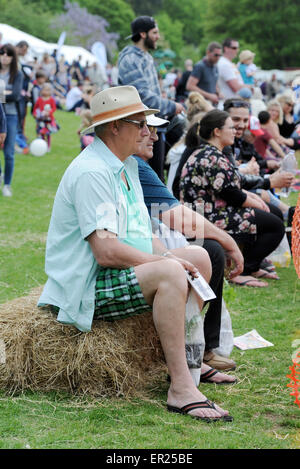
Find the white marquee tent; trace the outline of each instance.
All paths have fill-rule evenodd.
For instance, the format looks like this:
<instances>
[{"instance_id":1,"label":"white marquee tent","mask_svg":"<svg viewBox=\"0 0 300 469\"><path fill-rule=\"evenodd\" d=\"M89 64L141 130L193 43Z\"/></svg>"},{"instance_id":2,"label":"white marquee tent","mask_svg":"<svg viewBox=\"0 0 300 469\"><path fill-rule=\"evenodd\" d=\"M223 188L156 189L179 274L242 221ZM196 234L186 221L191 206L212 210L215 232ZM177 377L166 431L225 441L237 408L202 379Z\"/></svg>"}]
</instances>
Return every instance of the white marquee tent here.
<instances>
[{"instance_id":1,"label":"white marquee tent","mask_svg":"<svg viewBox=\"0 0 300 469\"><path fill-rule=\"evenodd\" d=\"M0 33L2 33L2 43L10 43L14 45L22 40L24 40L30 45L29 52L30 57L41 57L44 52L52 53L54 49L58 48L57 44L53 43L48 43L31 35L24 32L6 24L0 23ZM90 65L96 61L97 61L96 57L89 51L82 47L71 46L67 45L63 45L60 49L60 54L63 54L69 63L81 56L81 62L84 66L88 61Z\"/></svg>"}]
</instances>

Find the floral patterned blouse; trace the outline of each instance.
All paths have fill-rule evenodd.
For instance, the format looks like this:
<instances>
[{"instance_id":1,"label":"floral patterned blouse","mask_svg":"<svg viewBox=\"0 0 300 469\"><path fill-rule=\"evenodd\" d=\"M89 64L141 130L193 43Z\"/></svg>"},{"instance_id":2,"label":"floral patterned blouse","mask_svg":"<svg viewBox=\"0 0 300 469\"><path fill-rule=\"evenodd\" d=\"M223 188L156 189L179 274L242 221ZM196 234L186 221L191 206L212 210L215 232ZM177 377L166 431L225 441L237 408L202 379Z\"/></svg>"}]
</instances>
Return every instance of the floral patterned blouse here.
<instances>
[{"instance_id":1,"label":"floral patterned blouse","mask_svg":"<svg viewBox=\"0 0 300 469\"><path fill-rule=\"evenodd\" d=\"M183 203L192 203L192 208L196 210L196 204L204 204L204 216L219 228L223 229L235 238L243 239L243 237L256 234L255 214L253 208L245 208L231 205L219 195L227 189L236 189L241 190L241 183L239 174L235 167L230 161L219 149L207 143L202 143L190 156L182 170L180 184L180 198Z\"/></svg>"}]
</instances>

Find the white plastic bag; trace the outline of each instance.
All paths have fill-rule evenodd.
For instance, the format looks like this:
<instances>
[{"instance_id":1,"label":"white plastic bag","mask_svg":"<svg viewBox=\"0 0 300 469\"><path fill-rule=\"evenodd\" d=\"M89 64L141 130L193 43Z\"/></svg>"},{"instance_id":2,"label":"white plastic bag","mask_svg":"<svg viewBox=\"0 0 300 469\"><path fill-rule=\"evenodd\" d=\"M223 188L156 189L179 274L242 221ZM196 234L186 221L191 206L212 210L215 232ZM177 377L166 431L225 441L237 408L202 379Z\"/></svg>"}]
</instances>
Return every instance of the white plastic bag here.
<instances>
[{"instance_id":1,"label":"white plastic bag","mask_svg":"<svg viewBox=\"0 0 300 469\"><path fill-rule=\"evenodd\" d=\"M159 237L160 241L165 245L168 250L185 247L189 244L186 239L184 235L179 232L175 230L172 230L163 223L157 219L153 217L151 219L152 227L152 231L155 235Z\"/></svg>"},{"instance_id":2,"label":"white plastic bag","mask_svg":"<svg viewBox=\"0 0 300 469\"><path fill-rule=\"evenodd\" d=\"M232 329L232 325L230 315L225 302L223 298L222 300L221 323L219 342L219 347L213 350L215 353L228 358L232 351L234 344L234 337Z\"/></svg>"},{"instance_id":3,"label":"white plastic bag","mask_svg":"<svg viewBox=\"0 0 300 469\"><path fill-rule=\"evenodd\" d=\"M187 303L186 304L185 331L185 343L186 357L189 369L196 386L200 384L201 368L205 346L205 342L203 326L203 319L201 315L196 297L196 293L192 290L190 290Z\"/></svg>"},{"instance_id":4,"label":"white plastic bag","mask_svg":"<svg viewBox=\"0 0 300 469\"><path fill-rule=\"evenodd\" d=\"M291 260L291 252L290 248L286 234L285 234L276 250L271 253L268 257L269 260L277 267L289 267Z\"/></svg>"}]
</instances>

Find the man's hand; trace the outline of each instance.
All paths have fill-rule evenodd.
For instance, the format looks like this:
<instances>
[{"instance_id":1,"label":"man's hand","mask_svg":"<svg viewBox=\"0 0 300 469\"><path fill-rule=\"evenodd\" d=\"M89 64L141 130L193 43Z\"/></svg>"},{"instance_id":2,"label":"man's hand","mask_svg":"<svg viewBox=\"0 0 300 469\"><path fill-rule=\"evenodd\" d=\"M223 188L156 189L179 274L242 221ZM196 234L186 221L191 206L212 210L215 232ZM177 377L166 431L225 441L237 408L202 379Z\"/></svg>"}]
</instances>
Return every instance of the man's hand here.
<instances>
[{"instance_id":1,"label":"man's hand","mask_svg":"<svg viewBox=\"0 0 300 469\"><path fill-rule=\"evenodd\" d=\"M6 133L0 133L0 146L3 145L6 137Z\"/></svg>"},{"instance_id":2,"label":"man's hand","mask_svg":"<svg viewBox=\"0 0 300 469\"><path fill-rule=\"evenodd\" d=\"M219 102L219 96L217 94L213 93L208 93L207 95L207 99L213 103L214 104L218 104Z\"/></svg>"},{"instance_id":3,"label":"man's hand","mask_svg":"<svg viewBox=\"0 0 300 469\"><path fill-rule=\"evenodd\" d=\"M267 160L267 165L268 169L275 170L279 169L280 165L280 163L275 160Z\"/></svg>"},{"instance_id":4,"label":"man's hand","mask_svg":"<svg viewBox=\"0 0 300 469\"><path fill-rule=\"evenodd\" d=\"M179 114L185 110L182 104L176 102L175 105L176 105L176 109L175 114Z\"/></svg>"},{"instance_id":5,"label":"man's hand","mask_svg":"<svg viewBox=\"0 0 300 469\"><path fill-rule=\"evenodd\" d=\"M183 266L185 270L189 271L193 277L196 277L198 272L198 270L193 264L186 260L178 257L171 253L167 256L165 256L165 259L170 259L174 260L178 262Z\"/></svg>"},{"instance_id":6,"label":"man's hand","mask_svg":"<svg viewBox=\"0 0 300 469\"><path fill-rule=\"evenodd\" d=\"M239 172L243 173L241 174L246 174L259 175L259 171L260 169L255 157L252 157L250 161L247 164L247 165L241 168L239 168Z\"/></svg>"},{"instance_id":7,"label":"man's hand","mask_svg":"<svg viewBox=\"0 0 300 469\"><path fill-rule=\"evenodd\" d=\"M269 179L271 187L272 188L276 188L289 187L293 181L294 176L292 175L294 174L284 171L276 171L276 172L271 175L270 175Z\"/></svg>"}]
</instances>

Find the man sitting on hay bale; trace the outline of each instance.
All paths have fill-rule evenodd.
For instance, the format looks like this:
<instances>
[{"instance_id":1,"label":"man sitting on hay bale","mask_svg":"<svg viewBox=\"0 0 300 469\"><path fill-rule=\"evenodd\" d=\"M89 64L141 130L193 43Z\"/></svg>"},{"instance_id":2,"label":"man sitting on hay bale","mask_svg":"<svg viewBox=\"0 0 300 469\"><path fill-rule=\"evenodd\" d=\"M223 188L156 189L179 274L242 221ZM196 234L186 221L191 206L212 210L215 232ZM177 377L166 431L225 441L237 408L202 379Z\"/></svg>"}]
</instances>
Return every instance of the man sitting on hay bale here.
<instances>
[{"instance_id":1,"label":"man sitting on hay bale","mask_svg":"<svg viewBox=\"0 0 300 469\"><path fill-rule=\"evenodd\" d=\"M151 225L138 176L137 162L129 155L138 153L144 138L150 134L144 117L159 111L154 109L145 110L136 88L129 86L121 86L107 89L95 95L90 103L94 123L84 131L95 130L96 138L68 167L60 183L55 199L48 234L46 252L46 271L48 279L38 303L39 306L52 305L58 312L58 321L75 326L82 331L90 331L93 319L112 320L122 319L148 311L153 311L153 319L164 353L171 380L167 400L168 410L208 421L215 420L232 421L227 412L207 399L195 386L187 365L185 350L185 308L188 290L186 270L196 277L199 267L205 280L210 281L211 265L206 251L202 248L176 250L176 256L167 250L158 239L152 236ZM204 306L199 299L199 307Z\"/></svg>"}]
</instances>

